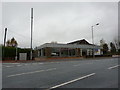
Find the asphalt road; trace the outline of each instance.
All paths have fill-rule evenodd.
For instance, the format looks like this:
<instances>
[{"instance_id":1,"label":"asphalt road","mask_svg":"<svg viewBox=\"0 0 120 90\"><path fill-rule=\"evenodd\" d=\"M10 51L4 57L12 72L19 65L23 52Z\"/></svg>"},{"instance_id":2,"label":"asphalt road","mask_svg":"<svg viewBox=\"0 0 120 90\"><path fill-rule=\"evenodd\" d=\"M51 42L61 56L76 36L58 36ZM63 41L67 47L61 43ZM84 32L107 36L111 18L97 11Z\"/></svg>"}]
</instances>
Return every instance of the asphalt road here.
<instances>
[{"instance_id":1,"label":"asphalt road","mask_svg":"<svg viewBox=\"0 0 120 90\"><path fill-rule=\"evenodd\" d=\"M107 59L102 59L96 60L98 59L91 60L93 59L87 60L75 60L67 61L49 62L41 62L23 63L3 63L2 66L2 88L36 88L39 90L39 88L47 89L66 88L118 88L118 69L120 64L118 64L118 58L109 58Z\"/></svg>"}]
</instances>

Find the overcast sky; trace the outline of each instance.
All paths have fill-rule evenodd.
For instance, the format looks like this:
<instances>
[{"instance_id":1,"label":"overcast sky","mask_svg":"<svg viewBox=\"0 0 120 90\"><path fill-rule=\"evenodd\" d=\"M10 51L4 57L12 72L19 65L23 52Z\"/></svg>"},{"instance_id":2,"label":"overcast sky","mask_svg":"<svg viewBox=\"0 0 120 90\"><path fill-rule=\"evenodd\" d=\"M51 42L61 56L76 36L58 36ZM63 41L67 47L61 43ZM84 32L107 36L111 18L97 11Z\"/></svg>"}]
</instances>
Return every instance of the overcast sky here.
<instances>
[{"instance_id":1,"label":"overcast sky","mask_svg":"<svg viewBox=\"0 0 120 90\"><path fill-rule=\"evenodd\" d=\"M49 43L53 41L57 41L59 43L68 43L72 41L79 40L84 38L85 39L91 43L92 42L92 38L91 26L97 24L95 23L100 23L100 25L94 27L94 42L99 45L99 41L103 38L109 44L111 40L112 42L114 38L117 38L118 30L118 3L116 2L66 2L31 2L33 3L27 2L12 2L8 3L8 2L2 4L2 21L3 29L7 27L8 29L7 36L7 40L12 38L13 37L17 40L19 48L20 47L30 47L30 12L31 8L34 8L34 19L33 38L33 47L35 47L45 43Z\"/></svg>"}]
</instances>

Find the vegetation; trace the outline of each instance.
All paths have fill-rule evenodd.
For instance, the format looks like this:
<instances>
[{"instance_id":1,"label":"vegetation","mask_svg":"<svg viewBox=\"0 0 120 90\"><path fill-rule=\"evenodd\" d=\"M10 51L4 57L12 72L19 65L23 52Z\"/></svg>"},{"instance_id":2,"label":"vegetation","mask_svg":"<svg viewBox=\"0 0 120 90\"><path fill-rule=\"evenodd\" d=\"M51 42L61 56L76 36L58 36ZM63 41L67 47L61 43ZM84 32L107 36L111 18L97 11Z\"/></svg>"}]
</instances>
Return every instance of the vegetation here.
<instances>
[{"instance_id":1,"label":"vegetation","mask_svg":"<svg viewBox=\"0 0 120 90\"><path fill-rule=\"evenodd\" d=\"M1 47L3 52L2 53L3 60L15 60L16 52L16 48L17 50L17 54L18 58L16 59L19 59L19 53L27 53L27 59L30 60L30 53L31 49L29 48L20 48L16 47L18 46L18 44L14 37L13 38L9 40L6 42L6 46L5 47L2 45L0 45L0 47ZM110 44L107 44L104 39L101 39L100 42L100 46L102 46L103 47L102 52L103 50L103 55L101 56L106 56L118 54L120 55L120 40L119 42L116 38L113 42L110 42ZM37 53L34 49L33 54L34 52L33 56L37 55ZM110 49L109 47L110 45ZM66 51L65 53L67 53Z\"/></svg>"},{"instance_id":2,"label":"vegetation","mask_svg":"<svg viewBox=\"0 0 120 90\"><path fill-rule=\"evenodd\" d=\"M17 47L18 45L17 41L14 39L14 36L12 39L7 41L6 44L5 48L3 45L1 45L3 53L2 51L2 54L3 60L15 60L16 52L16 48L17 50L17 54L18 58L16 59L19 59L19 53L27 53L27 59L30 59L30 53L31 49L27 48L21 49L23 48L19 48Z\"/></svg>"},{"instance_id":3,"label":"vegetation","mask_svg":"<svg viewBox=\"0 0 120 90\"><path fill-rule=\"evenodd\" d=\"M16 47L18 44L16 40L15 41L14 36L12 39L7 41L6 44L8 47Z\"/></svg>"},{"instance_id":4,"label":"vegetation","mask_svg":"<svg viewBox=\"0 0 120 90\"><path fill-rule=\"evenodd\" d=\"M108 54L108 48L109 50L108 45L107 43L106 43L104 44L103 45L103 54Z\"/></svg>"},{"instance_id":5,"label":"vegetation","mask_svg":"<svg viewBox=\"0 0 120 90\"><path fill-rule=\"evenodd\" d=\"M120 40L119 42L116 38L114 41L115 42L110 42L110 44L108 45L107 42L106 44L104 39L103 39L101 39L100 42L100 46L104 47L103 48L103 55L110 55L119 54L120 56ZM107 46L110 46L110 49L109 47Z\"/></svg>"},{"instance_id":6,"label":"vegetation","mask_svg":"<svg viewBox=\"0 0 120 90\"><path fill-rule=\"evenodd\" d=\"M112 54L116 54L116 48L114 44L114 43L111 42L110 45L111 49L110 49Z\"/></svg>"},{"instance_id":7,"label":"vegetation","mask_svg":"<svg viewBox=\"0 0 120 90\"><path fill-rule=\"evenodd\" d=\"M4 50L4 52L2 52L3 61L4 60L15 60L16 52L16 48L14 47L7 47L9 46L6 47L2 46L2 50ZM27 53L27 59L30 59L30 49L28 48L23 48L25 49L19 48L17 48L17 55L19 60L19 53ZM3 53L4 53L4 54L3 55Z\"/></svg>"}]
</instances>

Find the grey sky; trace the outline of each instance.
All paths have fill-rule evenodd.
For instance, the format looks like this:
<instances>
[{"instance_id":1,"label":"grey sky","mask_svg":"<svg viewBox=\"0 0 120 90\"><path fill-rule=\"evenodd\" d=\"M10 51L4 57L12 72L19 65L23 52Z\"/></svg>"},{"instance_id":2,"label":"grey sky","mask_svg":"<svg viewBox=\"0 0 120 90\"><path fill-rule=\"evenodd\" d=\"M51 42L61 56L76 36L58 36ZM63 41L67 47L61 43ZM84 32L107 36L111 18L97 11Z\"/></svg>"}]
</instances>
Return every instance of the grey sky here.
<instances>
[{"instance_id":1,"label":"grey sky","mask_svg":"<svg viewBox=\"0 0 120 90\"><path fill-rule=\"evenodd\" d=\"M35 47L45 43L48 43L52 41L56 41L59 43L67 43L72 41L79 40L84 38L90 42L91 44L91 26L94 25L99 22L101 24L98 26L94 27L94 42L98 45L101 38L102 40L102 38L108 43L117 37L118 31L118 3L116 2L75 2L55 2L37 2L31 2L33 3L27 2L21 2L11 3L13 2L7 3L8 2L1 4L3 5L2 10L2 15L3 15L2 19L3 30L6 26L8 28L7 39L7 40L12 38L13 36L18 41L19 47L30 47L30 9L34 7L34 21L33 40L33 47Z\"/></svg>"}]
</instances>

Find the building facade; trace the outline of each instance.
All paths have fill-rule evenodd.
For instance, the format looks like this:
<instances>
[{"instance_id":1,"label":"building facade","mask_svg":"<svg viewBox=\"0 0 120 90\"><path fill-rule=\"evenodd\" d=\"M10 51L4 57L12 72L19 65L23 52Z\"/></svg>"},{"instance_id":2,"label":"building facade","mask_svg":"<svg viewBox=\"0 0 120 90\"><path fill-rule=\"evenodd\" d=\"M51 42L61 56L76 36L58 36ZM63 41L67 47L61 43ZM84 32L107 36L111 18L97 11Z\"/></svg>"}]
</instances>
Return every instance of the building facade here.
<instances>
[{"instance_id":1,"label":"building facade","mask_svg":"<svg viewBox=\"0 0 120 90\"><path fill-rule=\"evenodd\" d=\"M93 51L94 51L94 55L101 55L102 53L102 47L95 45L93 45L89 43L84 39L83 40L75 41L76 42L71 42L66 44L50 43L46 43L38 47L37 48L38 53L37 51L37 57L49 57L47 58L52 57L78 57L87 56L91 56L93 55Z\"/></svg>"}]
</instances>

